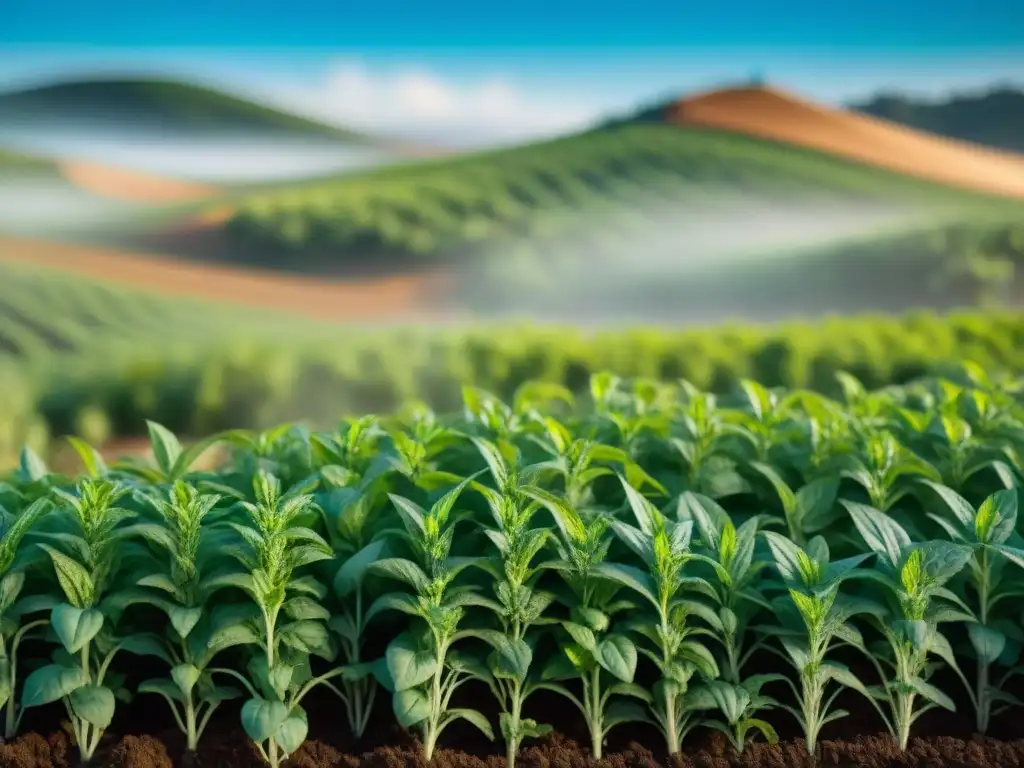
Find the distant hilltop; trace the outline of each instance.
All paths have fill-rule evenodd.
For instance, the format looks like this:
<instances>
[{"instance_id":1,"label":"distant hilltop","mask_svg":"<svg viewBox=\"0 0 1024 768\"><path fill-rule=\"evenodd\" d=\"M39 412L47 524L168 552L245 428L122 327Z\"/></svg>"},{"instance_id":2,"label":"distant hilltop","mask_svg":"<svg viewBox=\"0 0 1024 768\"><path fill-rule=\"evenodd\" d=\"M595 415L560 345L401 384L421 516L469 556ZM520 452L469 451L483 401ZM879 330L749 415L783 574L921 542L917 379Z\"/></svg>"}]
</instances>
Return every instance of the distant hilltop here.
<instances>
[{"instance_id":1,"label":"distant hilltop","mask_svg":"<svg viewBox=\"0 0 1024 768\"><path fill-rule=\"evenodd\" d=\"M1024 152L1024 86L1001 85L971 94L955 94L942 100L932 101L921 100L896 93L882 93L865 102L849 104L852 110L944 136L1002 149Z\"/></svg>"}]
</instances>

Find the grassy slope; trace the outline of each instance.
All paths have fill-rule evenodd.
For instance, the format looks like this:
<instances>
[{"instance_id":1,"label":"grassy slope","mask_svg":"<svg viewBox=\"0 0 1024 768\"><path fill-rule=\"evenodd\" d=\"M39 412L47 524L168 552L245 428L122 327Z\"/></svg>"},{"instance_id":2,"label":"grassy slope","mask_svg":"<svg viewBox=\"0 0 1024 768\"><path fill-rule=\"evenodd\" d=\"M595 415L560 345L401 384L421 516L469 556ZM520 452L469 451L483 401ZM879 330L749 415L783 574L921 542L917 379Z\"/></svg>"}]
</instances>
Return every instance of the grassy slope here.
<instances>
[{"instance_id":1,"label":"grassy slope","mask_svg":"<svg viewBox=\"0 0 1024 768\"><path fill-rule=\"evenodd\" d=\"M155 124L170 132L181 133L226 132L245 131L249 133L310 135L352 141L370 141L368 137L291 114L204 86L170 80L150 79L96 79L60 83L0 94L0 118L13 121L65 120L87 116L113 124Z\"/></svg>"},{"instance_id":2,"label":"grassy slope","mask_svg":"<svg viewBox=\"0 0 1024 768\"><path fill-rule=\"evenodd\" d=\"M28 368L51 365L57 360L96 360L100 363L109 355L121 352L136 354L142 351L169 352L177 347L192 347L227 338L242 332L260 337L276 338L294 333L310 335L327 325L262 309L223 307L192 299L167 297L106 284L35 266L1 263L0 268L0 362Z\"/></svg>"},{"instance_id":3,"label":"grassy slope","mask_svg":"<svg viewBox=\"0 0 1024 768\"><path fill-rule=\"evenodd\" d=\"M652 206L719 206L732 202L858 202L900 205L945 216L949 213L1014 217L1024 210L1022 203L946 187L842 160L817 152L724 132L650 124L628 124L507 150L382 169L253 196L226 225L240 243L277 259L300 258L303 250L324 250L339 258L367 259L367 254L438 260L464 249L503 243L525 236L534 241L586 233L602 235L649 226Z\"/></svg>"}]
</instances>

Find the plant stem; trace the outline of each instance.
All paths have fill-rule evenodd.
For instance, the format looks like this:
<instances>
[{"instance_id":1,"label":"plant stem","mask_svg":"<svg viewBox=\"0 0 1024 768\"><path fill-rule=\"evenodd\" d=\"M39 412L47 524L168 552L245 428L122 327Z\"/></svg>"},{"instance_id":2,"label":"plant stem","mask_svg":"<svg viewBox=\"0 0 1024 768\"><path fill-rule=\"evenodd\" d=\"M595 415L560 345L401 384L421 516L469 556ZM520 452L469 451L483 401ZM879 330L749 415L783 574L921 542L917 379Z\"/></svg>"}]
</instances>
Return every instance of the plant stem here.
<instances>
[{"instance_id":1,"label":"plant stem","mask_svg":"<svg viewBox=\"0 0 1024 768\"><path fill-rule=\"evenodd\" d=\"M976 727L979 733L985 734L989 727L991 711L991 698L989 688L989 665L982 654L978 654L977 663L976 694ZM987 627L990 588L989 581L989 560L987 548L983 547L980 554L979 575L977 587L979 603L979 622L982 627Z\"/></svg>"},{"instance_id":2,"label":"plant stem","mask_svg":"<svg viewBox=\"0 0 1024 768\"><path fill-rule=\"evenodd\" d=\"M602 760L603 726L603 722L600 692L600 666L595 664L591 674L590 682L584 694L590 710L588 717L592 746L592 755L595 760Z\"/></svg>"}]
</instances>

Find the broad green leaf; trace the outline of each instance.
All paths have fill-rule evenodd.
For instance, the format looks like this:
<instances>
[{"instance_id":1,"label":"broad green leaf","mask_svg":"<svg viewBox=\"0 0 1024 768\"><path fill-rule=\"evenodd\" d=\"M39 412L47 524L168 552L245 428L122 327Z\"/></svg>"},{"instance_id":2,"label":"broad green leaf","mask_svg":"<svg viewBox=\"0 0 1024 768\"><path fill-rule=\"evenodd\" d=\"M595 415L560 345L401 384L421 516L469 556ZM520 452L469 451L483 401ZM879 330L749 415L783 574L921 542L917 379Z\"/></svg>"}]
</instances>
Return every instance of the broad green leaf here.
<instances>
[{"instance_id":1,"label":"broad green leaf","mask_svg":"<svg viewBox=\"0 0 1024 768\"><path fill-rule=\"evenodd\" d=\"M288 716L274 734L275 740L285 755L291 755L304 743L308 734L308 721L305 713L300 709L295 709Z\"/></svg>"},{"instance_id":2,"label":"broad green leaf","mask_svg":"<svg viewBox=\"0 0 1024 768\"><path fill-rule=\"evenodd\" d=\"M288 717L289 713L285 703L278 701L269 701L259 697L248 699L243 705L241 715L242 725L247 735L256 743L262 743L275 734Z\"/></svg>"},{"instance_id":3,"label":"broad green leaf","mask_svg":"<svg viewBox=\"0 0 1024 768\"><path fill-rule=\"evenodd\" d=\"M366 572L370 565L379 560L382 553L386 546L384 538L371 543L347 559L342 565L338 571L333 584L336 594L343 598L355 591L361 583Z\"/></svg>"},{"instance_id":4,"label":"broad green leaf","mask_svg":"<svg viewBox=\"0 0 1024 768\"><path fill-rule=\"evenodd\" d=\"M411 728L429 717L431 710L430 703L424 692L417 688L408 688L395 692L393 696L393 711L400 725L407 728Z\"/></svg>"},{"instance_id":5,"label":"broad green leaf","mask_svg":"<svg viewBox=\"0 0 1024 768\"><path fill-rule=\"evenodd\" d=\"M174 666L171 671L171 675L172 679L184 695L188 695L196 683L199 679L201 672L196 666L190 663L182 663Z\"/></svg>"},{"instance_id":6,"label":"broad green leaf","mask_svg":"<svg viewBox=\"0 0 1024 768\"><path fill-rule=\"evenodd\" d=\"M81 668L64 666L59 664L51 664L33 671L25 681L20 704L25 708L45 705L59 700L78 688L88 684L88 677Z\"/></svg>"},{"instance_id":7,"label":"broad green leaf","mask_svg":"<svg viewBox=\"0 0 1024 768\"><path fill-rule=\"evenodd\" d=\"M870 549L884 559L891 568L898 568L903 553L911 544L910 537L902 527L884 513L866 505L844 500L839 501L846 507L858 531Z\"/></svg>"},{"instance_id":8,"label":"broad green leaf","mask_svg":"<svg viewBox=\"0 0 1024 768\"><path fill-rule=\"evenodd\" d=\"M60 641L70 654L76 654L100 632L105 618L99 610L89 608L83 609L63 602L54 607L51 613L51 624Z\"/></svg>"},{"instance_id":9,"label":"broad green leaf","mask_svg":"<svg viewBox=\"0 0 1024 768\"><path fill-rule=\"evenodd\" d=\"M996 661L1002 653L1006 645L1006 636L997 629L977 623L969 623L967 627L968 635L977 654L983 661L990 664Z\"/></svg>"},{"instance_id":10,"label":"broad green leaf","mask_svg":"<svg viewBox=\"0 0 1024 768\"><path fill-rule=\"evenodd\" d=\"M630 639L623 635L611 635L599 644L595 657L602 666L620 680L632 683L636 670L638 656L636 647Z\"/></svg>"},{"instance_id":11,"label":"broad green leaf","mask_svg":"<svg viewBox=\"0 0 1024 768\"><path fill-rule=\"evenodd\" d=\"M418 592L424 592L430 584L429 578L417 564L410 560L402 558L387 558L375 562L368 566L368 570L378 574L399 580L410 585Z\"/></svg>"},{"instance_id":12,"label":"broad green leaf","mask_svg":"<svg viewBox=\"0 0 1024 768\"><path fill-rule=\"evenodd\" d=\"M165 427L153 421L146 421L152 450L157 465L165 476L170 476L182 451L180 443L175 435Z\"/></svg>"},{"instance_id":13,"label":"broad green leaf","mask_svg":"<svg viewBox=\"0 0 1024 768\"><path fill-rule=\"evenodd\" d=\"M450 709L445 718L450 721L457 719L462 719L472 724L486 736L489 740L494 740L494 733L491 724L483 714L476 710L465 708Z\"/></svg>"},{"instance_id":14,"label":"broad green leaf","mask_svg":"<svg viewBox=\"0 0 1024 768\"><path fill-rule=\"evenodd\" d=\"M104 729L109 726L113 718L115 707L115 697L113 691L104 686L89 684L75 689L69 696L70 704L75 715L96 727Z\"/></svg>"},{"instance_id":15,"label":"broad green leaf","mask_svg":"<svg viewBox=\"0 0 1024 768\"><path fill-rule=\"evenodd\" d=\"M439 664L430 649L420 649L410 634L404 633L390 643L386 652L387 668L393 681L395 691L402 691L420 685L434 676Z\"/></svg>"}]
</instances>

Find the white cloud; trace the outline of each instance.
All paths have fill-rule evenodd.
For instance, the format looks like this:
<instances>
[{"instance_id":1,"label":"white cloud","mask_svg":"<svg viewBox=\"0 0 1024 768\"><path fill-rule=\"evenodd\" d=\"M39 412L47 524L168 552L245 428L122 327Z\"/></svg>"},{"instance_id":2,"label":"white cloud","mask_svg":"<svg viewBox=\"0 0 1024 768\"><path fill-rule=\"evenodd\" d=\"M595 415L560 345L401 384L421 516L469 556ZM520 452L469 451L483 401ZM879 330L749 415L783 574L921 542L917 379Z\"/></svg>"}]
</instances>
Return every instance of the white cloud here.
<instances>
[{"instance_id":1,"label":"white cloud","mask_svg":"<svg viewBox=\"0 0 1024 768\"><path fill-rule=\"evenodd\" d=\"M599 116L599 110L582 102L548 93L529 92L500 79L465 84L451 81L422 68L411 68L391 74L372 71L359 61L341 61L331 67L321 86L308 94L308 107L323 116L354 127L402 134L482 143L554 134L583 127Z\"/></svg>"}]
</instances>

